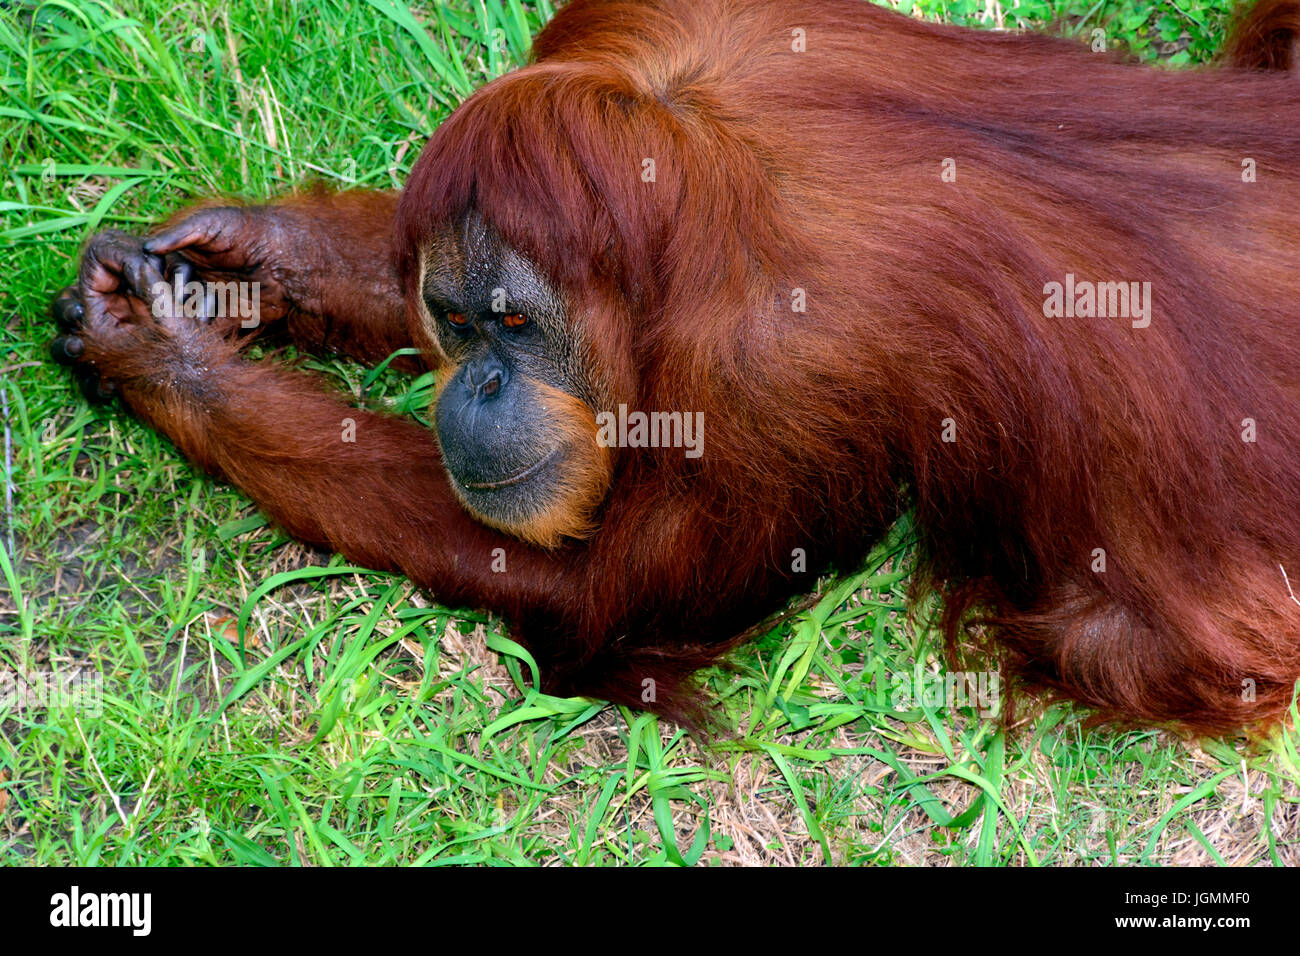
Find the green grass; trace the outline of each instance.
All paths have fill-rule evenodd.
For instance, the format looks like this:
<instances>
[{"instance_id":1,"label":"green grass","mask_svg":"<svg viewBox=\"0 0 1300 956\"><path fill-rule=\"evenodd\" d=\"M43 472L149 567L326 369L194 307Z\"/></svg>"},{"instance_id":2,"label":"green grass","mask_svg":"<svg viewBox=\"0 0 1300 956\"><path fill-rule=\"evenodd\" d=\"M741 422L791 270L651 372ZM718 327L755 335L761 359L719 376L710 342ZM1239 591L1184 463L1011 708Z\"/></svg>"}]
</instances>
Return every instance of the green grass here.
<instances>
[{"instance_id":1,"label":"green grass","mask_svg":"<svg viewBox=\"0 0 1300 956\"><path fill-rule=\"evenodd\" d=\"M738 671L709 677L738 732L706 748L650 716L536 694L529 661L492 618L438 607L397 577L357 570L284 539L236 492L197 475L165 441L113 408L89 408L45 357L47 300L72 277L80 242L97 227L141 228L194 197L221 192L268 198L311 179L339 185L398 185L430 132L467 91L519 60L547 5L499 0L434 3L128 3L73 0L0 9L0 172L0 378L15 497L0 530L0 675L79 671L103 677L103 711L0 702L0 864L821 863L1300 863L1300 760L1295 733L1247 752L1227 742L1190 746L1153 732L1090 731L1070 709L1055 706L1006 732L971 709L889 699L892 676L942 673L931 634L908 624L904 596L909 555L904 527L856 574L824 582L817 604L737 654ZM1055 4L1023 0L1017 13L1087 36L1095 24L1144 57L1204 59L1218 42L1223 2ZM332 361L307 361L374 406L419 409L429 384ZM976 25L996 25L999 8L918 1L917 10Z\"/></svg>"}]
</instances>

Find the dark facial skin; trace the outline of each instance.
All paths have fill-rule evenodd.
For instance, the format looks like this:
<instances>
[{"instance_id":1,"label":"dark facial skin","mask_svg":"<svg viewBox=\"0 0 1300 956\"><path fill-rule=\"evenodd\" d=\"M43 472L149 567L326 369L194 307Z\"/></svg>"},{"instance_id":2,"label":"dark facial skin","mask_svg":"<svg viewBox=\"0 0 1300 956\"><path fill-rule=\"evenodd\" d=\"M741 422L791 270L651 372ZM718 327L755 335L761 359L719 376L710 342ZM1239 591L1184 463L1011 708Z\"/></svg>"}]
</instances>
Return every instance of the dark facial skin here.
<instances>
[{"instance_id":1,"label":"dark facial skin","mask_svg":"<svg viewBox=\"0 0 1300 956\"><path fill-rule=\"evenodd\" d=\"M550 526L566 508L567 478L591 451L582 447L583 422L574 420L577 415L593 421L590 392L580 373L577 344L561 296L532 264L497 239L473 216L435 241L426 254L422 290L426 325L448 362L440 378L434 421L444 463L462 502L489 523L531 537L526 528L538 522Z\"/></svg>"}]
</instances>

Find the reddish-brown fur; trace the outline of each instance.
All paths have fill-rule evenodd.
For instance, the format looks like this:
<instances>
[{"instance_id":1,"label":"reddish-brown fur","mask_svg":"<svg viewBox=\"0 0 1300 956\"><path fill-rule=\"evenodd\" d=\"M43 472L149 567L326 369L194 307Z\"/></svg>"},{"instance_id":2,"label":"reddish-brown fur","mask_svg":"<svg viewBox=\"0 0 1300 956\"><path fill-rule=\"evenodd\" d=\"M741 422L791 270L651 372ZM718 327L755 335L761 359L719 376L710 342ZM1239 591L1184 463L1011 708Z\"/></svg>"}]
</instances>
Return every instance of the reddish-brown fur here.
<instances>
[{"instance_id":1,"label":"reddish-brown fur","mask_svg":"<svg viewBox=\"0 0 1300 956\"><path fill-rule=\"evenodd\" d=\"M183 368L164 382L125 350L86 340L131 404L204 465L236 482L295 535L339 549L354 561L404 572L444 602L489 607L505 615L539 660L547 685L688 718L699 713L688 679L762 615L816 579L790 570L794 549L807 551L809 568L850 568L905 507L923 533L917 588L938 591L950 645L969 632L1025 683L1059 692L1110 718L1217 732L1270 724L1284 713L1300 670L1300 605L1289 596L1282 569L1300 574L1300 81L1284 71L1300 24L1300 3L1267 0L1242 24L1223 67L1177 71L1130 65L1062 40L935 27L849 0L576 1L537 38L534 63L479 90L435 132L402 197L393 234L414 339L421 339L415 284L419 255L437 229L473 208L562 288L612 394L633 408L703 411L707 443L698 461L674 449L620 450L594 534L547 551L478 524L455 501L429 433L413 425L347 409L292 371L245 363L231 344L195 330ZM1046 318L1043 287L1070 274L1086 280L1151 282L1153 309L1149 328L1122 318ZM338 443L340 419L359 420L357 444ZM199 403L183 369L208 369ZM492 573L495 548L507 549L507 573ZM806 291L806 312L791 311L796 288ZM1245 418L1255 421L1257 441L1242 441ZM804 30L806 52L792 51L794 29ZM1255 161L1256 182L1243 182L1244 159ZM655 182L641 179L645 158L655 160Z\"/></svg>"}]
</instances>

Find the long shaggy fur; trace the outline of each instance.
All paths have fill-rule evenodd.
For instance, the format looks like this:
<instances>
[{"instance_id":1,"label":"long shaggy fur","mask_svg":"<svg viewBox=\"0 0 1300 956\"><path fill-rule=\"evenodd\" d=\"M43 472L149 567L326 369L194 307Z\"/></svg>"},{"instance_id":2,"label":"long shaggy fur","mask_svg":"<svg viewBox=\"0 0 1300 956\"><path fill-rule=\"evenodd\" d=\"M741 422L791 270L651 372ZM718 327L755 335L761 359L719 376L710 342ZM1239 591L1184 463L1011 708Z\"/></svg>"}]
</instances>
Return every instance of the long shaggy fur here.
<instances>
[{"instance_id":1,"label":"long shaggy fur","mask_svg":"<svg viewBox=\"0 0 1300 956\"><path fill-rule=\"evenodd\" d=\"M1276 721L1300 675L1300 605L1289 595L1283 572L1300 573L1300 82L1289 72L1300 4L1265 0L1237 26L1225 66L1179 71L1135 66L1050 37L984 33L926 24L850 0L576 0L537 37L532 64L479 90L440 127L414 170L399 209L395 244L411 297L419 250L435 227L474 210L564 288L601 364L634 408L703 411L708 439L700 462L673 451L622 453L598 532L572 555L587 571L549 621L521 620L557 687L640 705L644 677L659 681L657 709L679 717L691 710L682 683L758 615L810 580L789 571L791 550L805 548L815 566L851 566L903 508L913 508L924 538L920 586L940 592L949 642L974 633L1018 678L1094 707L1101 717L1219 732ZM1045 286L1066 279L1151 283L1152 319L1046 317Z\"/></svg>"}]
</instances>

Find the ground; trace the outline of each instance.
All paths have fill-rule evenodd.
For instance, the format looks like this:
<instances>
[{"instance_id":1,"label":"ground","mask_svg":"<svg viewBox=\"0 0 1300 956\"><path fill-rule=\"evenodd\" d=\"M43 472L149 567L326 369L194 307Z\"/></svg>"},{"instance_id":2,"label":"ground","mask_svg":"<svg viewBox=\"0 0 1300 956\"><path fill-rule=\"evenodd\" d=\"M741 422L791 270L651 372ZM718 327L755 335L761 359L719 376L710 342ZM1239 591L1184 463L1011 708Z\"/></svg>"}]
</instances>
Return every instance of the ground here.
<instances>
[{"instance_id":1,"label":"ground","mask_svg":"<svg viewBox=\"0 0 1300 956\"><path fill-rule=\"evenodd\" d=\"M60 7L13 3L0 10L0 154L6 174L0 228L0 396L7 494L0 566L0 812L0 863L438 863L1261 864L1300 864L1300 758L1294 729L1267 742L1184 741L1159 732L1095 729L1065 705L1031 707L1010 727L950 700L899 700L897 682L944 674L924 607L907 612L908 528L901 526L865 567L822 582L813 602L736 655L735 670L708 675L731 731L703 744L648 715L536 694L527 657L489 616L440 607L399 578L354 568L285 539L236 492L199 475L164 441L112 407L88 407L45 356L48 298L73 275L80 242L98 227L140 229L191 197L225 192L268 198L312 179L335 185L396 186L431 129L473 87L519 60L547 5L515 3L320 5L96 3L79 0ZM1096 27L1147 57L1203 60L1221 33L1225 4L968 4L906 3L908 9L984 26L1055 20L1085 37ZM431 383L284 353L371 405L423 416ZM55 674L102 685L102 697L53 707L16 689Z\"/></svg>"}]
</instances>

